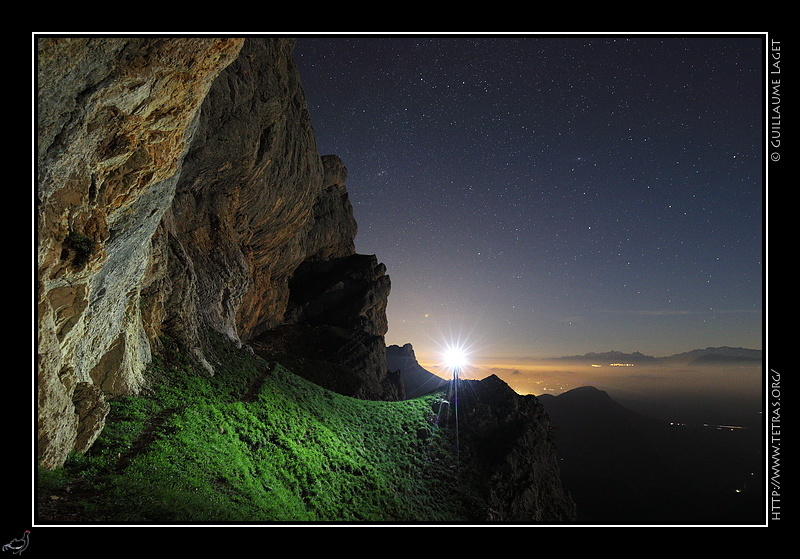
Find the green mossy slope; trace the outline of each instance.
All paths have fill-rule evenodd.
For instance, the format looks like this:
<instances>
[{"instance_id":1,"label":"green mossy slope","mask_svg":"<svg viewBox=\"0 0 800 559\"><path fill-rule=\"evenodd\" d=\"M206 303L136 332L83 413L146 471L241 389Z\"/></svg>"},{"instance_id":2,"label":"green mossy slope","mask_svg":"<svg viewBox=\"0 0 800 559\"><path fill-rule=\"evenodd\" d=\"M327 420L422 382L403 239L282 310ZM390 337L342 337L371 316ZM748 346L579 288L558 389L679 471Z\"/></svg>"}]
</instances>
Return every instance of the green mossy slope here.
<instances>
[{"instance_id":1,"label":"green mossy slope","mask_svg":"<svg viewBox=\"0 0 800 559\"><path fill-rule=\"evenodd\" d=\"M38 471L37 513L43 523L77 522L170 524L175 523L316 522L467 522L481 518L483 511L476 479L468 467L457 467L450 432L435 425L436 394L403 402L371 402L346 397L327 391L283 368L218 341L214 359L217 373L212 377L202 374L178 347L168 344L148 373L152 387L140 396L115 399L103 434L86 455L73 455L61 471Z\"/></svg>"}]
</instances>

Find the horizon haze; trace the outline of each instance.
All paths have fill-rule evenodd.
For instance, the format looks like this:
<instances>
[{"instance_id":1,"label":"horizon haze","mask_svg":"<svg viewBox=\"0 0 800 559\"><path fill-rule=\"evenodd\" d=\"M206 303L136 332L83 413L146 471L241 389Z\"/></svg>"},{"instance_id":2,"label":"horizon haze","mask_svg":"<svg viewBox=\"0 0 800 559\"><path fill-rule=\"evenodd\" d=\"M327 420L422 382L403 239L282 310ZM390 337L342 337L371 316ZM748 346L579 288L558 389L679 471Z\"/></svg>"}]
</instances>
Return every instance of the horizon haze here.
<instances>
[{"instance_id":1,"label":"horizon haze","mask_svg":"<svg viewBox=\"0 0 800 559\"><path fill-rule=\"evenodd\" d=\"M615 400L638 412L668 421L733 425L760 428L763 408L763 363L757 360L732 360L728 362L710 362L669 359L673 356L638 362L611 362L599 360L556 358L483 358L474 356L460 374L460 378L478 380L493 374L498 376L519 394L556 395L584 386L592 386L606 392ZM418 358L419 364L428 371L447 380L452 375L440 361L429 361Z\"/></svg>"}]
</instances>

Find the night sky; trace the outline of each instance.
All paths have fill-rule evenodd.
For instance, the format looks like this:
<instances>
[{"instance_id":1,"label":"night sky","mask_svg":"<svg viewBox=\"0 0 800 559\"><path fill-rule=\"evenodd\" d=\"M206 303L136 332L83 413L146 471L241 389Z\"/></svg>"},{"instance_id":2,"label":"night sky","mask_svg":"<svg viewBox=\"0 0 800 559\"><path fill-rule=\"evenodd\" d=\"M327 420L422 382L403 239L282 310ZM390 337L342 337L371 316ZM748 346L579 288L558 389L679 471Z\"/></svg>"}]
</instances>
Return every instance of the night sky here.
<instances>
[{"instance_id":1,"label":"night sky","mask_svg":"<svg viewBox=\"0 0 800 559\"><path fill-rule=\"evenodd\" d=\"M299 37L295 52L321 154L337 153L348 168L347 184L359 229L356 251L379 256L392 280L386 344L412 343L421 362L434 360L442 345L456 338L470 347L474 358L570 355L614 350L664 356L714 345L762 349L764 47L765 37L632 36L445 36Z\"/></svg>"}]
</instances>

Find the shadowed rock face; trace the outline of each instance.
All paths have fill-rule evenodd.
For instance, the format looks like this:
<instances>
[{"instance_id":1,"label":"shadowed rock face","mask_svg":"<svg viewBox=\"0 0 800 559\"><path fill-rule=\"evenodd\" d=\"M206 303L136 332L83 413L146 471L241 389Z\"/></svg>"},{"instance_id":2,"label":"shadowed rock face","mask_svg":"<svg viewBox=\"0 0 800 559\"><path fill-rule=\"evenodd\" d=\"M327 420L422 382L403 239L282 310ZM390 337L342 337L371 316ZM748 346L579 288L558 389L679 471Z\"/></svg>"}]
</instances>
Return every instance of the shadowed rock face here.
<instances>
[{"instance_id":1,"label":"shadowed rock face","mask_svg":"<svg viewBox=\"0 0 800 559\"><path fill-rule=\"evenodd\" d=\"M145 383L142 373L163 332L173 335L186 345L211 375L214 370L203 357L204 333L214 329L240 345L282 323L289 297L289 280L301 263L353 255L356 228L345 187L346 169L337 157L318 154L302 87L291 57L293 39L129 38L94 39L37 39L38 188L38 451L42 466L59 466L74 447L87 448L104 424L105 398L138 392Z\"/></svg>"},{"instance_id":2,"label":"shadowed rock face","mask_svg":"<svg viewBox=\"0 0 800 559\"><path fill-rule=\"evenodd\" d=\"M378 262L374 255L353 254L342 258L308 261L299 266L289 283L290 297L284 321L290 323L328 324L334 326L359 329L371 334L382 336L387 332L386 303L390 289L390 281L384 265Z\"/></svg>"},{"instance_id":3,"label":"shadowed rock face","mask_svg":"<svg viewBox=\"0 0 800 559\"><path fill-rule=\"evenodd\" d=\"M464 450L484 473L487 489L488 520L506 522L575 521L577 508L562 483L555 446L551 438L549 418L542 404L532 395L520 396L497 376L492 375L480 381L460 381L458 406L462 416L460 428Z\"/></svg>"},{"instance_id":4,"label":"shadowed rock face","mask_svg":"<svg viewBox=\"0 0 800 559\"><path fill-rule=\"evenodd\" d=\"M275 359L275 349L281 345L295 356L308 355L310 349L323 350L318 360L340 366L345 372L321 376L319 372L327 367L319 364L312 368L299 367L294 370L321 385L346 395L372 400L397 400L403 397L404 392L398 375L388 372L384 336L388 328L386 309L391 284L384 265L373 255L352 254L344 257L323 259L311 258L299 266L289 283L289 300L284 319L284 326L257 338L256 351L268 358ZM293 341L289 346L285 341L287 337ZM343 377L350 379L343 385Z\"/></svg>"}]
</instances>

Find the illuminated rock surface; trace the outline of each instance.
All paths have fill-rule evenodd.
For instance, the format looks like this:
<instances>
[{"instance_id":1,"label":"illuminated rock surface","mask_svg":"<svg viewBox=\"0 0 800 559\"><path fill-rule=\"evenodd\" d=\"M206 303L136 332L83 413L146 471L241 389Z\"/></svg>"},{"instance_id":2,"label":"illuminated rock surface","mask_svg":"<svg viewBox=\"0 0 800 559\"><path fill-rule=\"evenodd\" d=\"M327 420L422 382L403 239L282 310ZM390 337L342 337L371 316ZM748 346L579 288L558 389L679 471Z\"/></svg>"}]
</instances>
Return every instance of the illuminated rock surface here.
<instances>
[{"instance_id":1,"label":"illuminated rock surface","mask_svg":"<svg viewBox=\"0 0 800 559\"><path fill-rule=\"evenodd\" d=\"M203 355L203 331L219 331L238 345L282 322L289 294L288 281L302 261L351 255L356 228L344 185L346 170L338 158L318 155L302 88L291 58L293 40L193 39L40 39L38 42L38 312L39 454L42 465L57 467L74 447L81 420L72 401L78 382L99 386L92 409L102 409L102 398L137 393L144 384L142 373L163 332L174 336L191 348L198 361L214 374Z\"/></svg>"}]
</instances>

